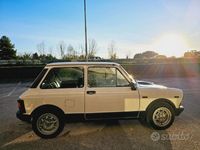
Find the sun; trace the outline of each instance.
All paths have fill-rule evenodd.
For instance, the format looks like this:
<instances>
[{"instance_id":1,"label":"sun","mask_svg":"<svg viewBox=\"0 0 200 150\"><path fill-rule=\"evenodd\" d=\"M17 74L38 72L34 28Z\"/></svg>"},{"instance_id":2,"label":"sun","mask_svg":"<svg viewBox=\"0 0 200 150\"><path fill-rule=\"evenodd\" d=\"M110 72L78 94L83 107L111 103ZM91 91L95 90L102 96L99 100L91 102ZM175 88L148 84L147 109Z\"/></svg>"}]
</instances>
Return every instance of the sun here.
<instances>
[{"instance_id":1,"label":"sun","mask_svg":"<svg viewBox=\"0 0 200 150\"><path fill-rule=\"evenodd\" d=\"M184 55L184 51L185 53L189 48L188 43L183 35L173 33L171 34L165 34L158 38L155 43L154 46L154 47L159 54L165 55L169 57L172 56L180 57Z\"/></svg>"}]
</instances>

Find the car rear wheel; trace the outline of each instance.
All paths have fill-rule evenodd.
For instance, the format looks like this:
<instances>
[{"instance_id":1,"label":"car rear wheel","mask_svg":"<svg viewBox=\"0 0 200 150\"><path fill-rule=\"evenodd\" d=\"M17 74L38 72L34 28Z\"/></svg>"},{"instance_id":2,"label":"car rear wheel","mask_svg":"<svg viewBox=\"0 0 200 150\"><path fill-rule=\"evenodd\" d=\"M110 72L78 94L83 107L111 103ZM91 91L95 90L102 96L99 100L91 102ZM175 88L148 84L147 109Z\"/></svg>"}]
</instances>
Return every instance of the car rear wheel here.
<instances>
[{"instance_id":1,"label":"car rear wheel","mask_svg":"<svg viewBox=\"0 0 200 150\"><path fill-rule=\"evenodd\" d=\"M32 123L32 127L34 132L39 136L43 138L49 139L47 138L53 138L57 136L62 131L64 127L64 123L62 115L59 112L55 111L50 111L44 110L42 111L35 114L37 115L33 116Z\"/></svg>"},{"instance_id":2,"label":"car rear wheel","mask_svg":"<svg viewBox=\"0 0 200 150\"><path fill-rule=\"evenodd\" d=\"M147 112L147 120L148 124L154 128L155 129L161 130L166 129L170 127L174 121L175 114L174 111L173 107L169 104L164 102L160 102L155 104L150 108L149 109Z\"/></svg>"}]
</instances>

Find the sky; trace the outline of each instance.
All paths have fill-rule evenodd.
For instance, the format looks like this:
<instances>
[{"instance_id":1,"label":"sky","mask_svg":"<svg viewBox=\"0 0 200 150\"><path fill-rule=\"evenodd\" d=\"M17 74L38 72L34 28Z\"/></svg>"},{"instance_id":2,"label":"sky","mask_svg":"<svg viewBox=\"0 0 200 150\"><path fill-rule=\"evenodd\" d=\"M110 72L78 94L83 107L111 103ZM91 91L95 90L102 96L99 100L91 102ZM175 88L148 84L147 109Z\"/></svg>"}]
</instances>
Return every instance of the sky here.
<instances>
[{"instance_id":1,"label":"sky","mask_svg":"<svg viewBox=\"0 0 200 150\"><path fill-rule=\"evenodd\" d=\"M108 58L108 46L114 42L118 58L132 57L137 53L141 53L148 50L155 51L162 55L179 57L183 56L184 52L190 50L200 50L200 0L135 0L87 0L87 13L88 39L95 39L98 45L97 56ZM18 54L37 52L37 45L43 41L45 44L46 53L52 52L55 56L59 57L58 44L63 40L67 45L71 44L81 53L80 47L84 44L84 33L83 0L0 0L0 36L7 35L15 45Z\"/></svg>"}]
</instances>

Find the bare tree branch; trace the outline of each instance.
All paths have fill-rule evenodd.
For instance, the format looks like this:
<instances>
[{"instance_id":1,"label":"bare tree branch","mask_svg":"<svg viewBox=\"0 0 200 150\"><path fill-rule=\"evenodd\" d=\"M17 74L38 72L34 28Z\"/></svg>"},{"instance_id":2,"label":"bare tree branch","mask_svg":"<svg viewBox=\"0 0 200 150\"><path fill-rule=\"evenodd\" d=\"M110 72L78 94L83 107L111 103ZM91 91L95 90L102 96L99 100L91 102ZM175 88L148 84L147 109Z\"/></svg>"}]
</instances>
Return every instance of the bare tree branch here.
<instances>
[{"instance_id":1,"label":"bare tree branch","mask_svg":"<svg viewBox=\"0 0 200 150\"><path fill-rule=\"evenodd\" d=\"M60 51L60 55L62 59L65 57L65 53L66 45L64 41L60 41L58 45L58 50Z\"/></svg>"},{"instance_id":2,"label":"bare tree branch","mask_svg":"<svg viewBox=\"0 0 200 150\"><path fill-rule=\"evenodd\" d=\"M89 43L88 56L91 57L96 55L97 51L97 47L98 47L97 43L95 39L91 39L90 38Z\"/></svg>"},{"instance_id":3,"label":"bare tree branch","mask_svg":"<svg viewBox=\"0 0 200 150\"><path fill-rule=\"evenodd\" d=\"M44 41L38 44L37 45L37 50L40 55L45 55L45 45Z\"/></svg>"},{"instance_id":4,"label":"bare tree branch","mask_svg":"<svg viewBox=\"0 0 200 150\"><path fill-rule=\"evenodd\" d=\"M116 59L117 58L116 49L115 43L116 42L112 41L111 42L108 46L108 55L110 59Z\"/></svg>"}]
</instances>

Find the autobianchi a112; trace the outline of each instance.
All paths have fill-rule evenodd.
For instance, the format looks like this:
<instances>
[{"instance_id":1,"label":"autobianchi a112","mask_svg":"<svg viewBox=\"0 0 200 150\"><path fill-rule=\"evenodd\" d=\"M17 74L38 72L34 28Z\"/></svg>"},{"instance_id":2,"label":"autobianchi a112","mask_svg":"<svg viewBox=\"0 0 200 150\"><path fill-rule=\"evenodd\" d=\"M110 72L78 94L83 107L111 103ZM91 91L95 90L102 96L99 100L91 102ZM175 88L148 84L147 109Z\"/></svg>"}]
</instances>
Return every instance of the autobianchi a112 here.
<instances>
[{"instance_id":1,"label":"autobianchi a112","mask_svg":"<svg viewBox=\"0 0 200 150\"><path fill-rule=\"evenodd\" d=\"M128 74L122 66L116 63L106 62L69 62L67 63L55 63L47 64L32 84L32 86L25 91L19 98L18 103L19 110L16 114L20 120L30 122L33 130L37 135L43 138L55 138L63 130L66 120L74 119L75 120L114 119L138 119L146 123L152 128L160 130L170 127L174 121L175 116L179 115L184 109L181 103L183 98L183 94L182 90L174 88L170 88L150 82L141 81L137 81Z\"/></svg>"}]
</instances>

